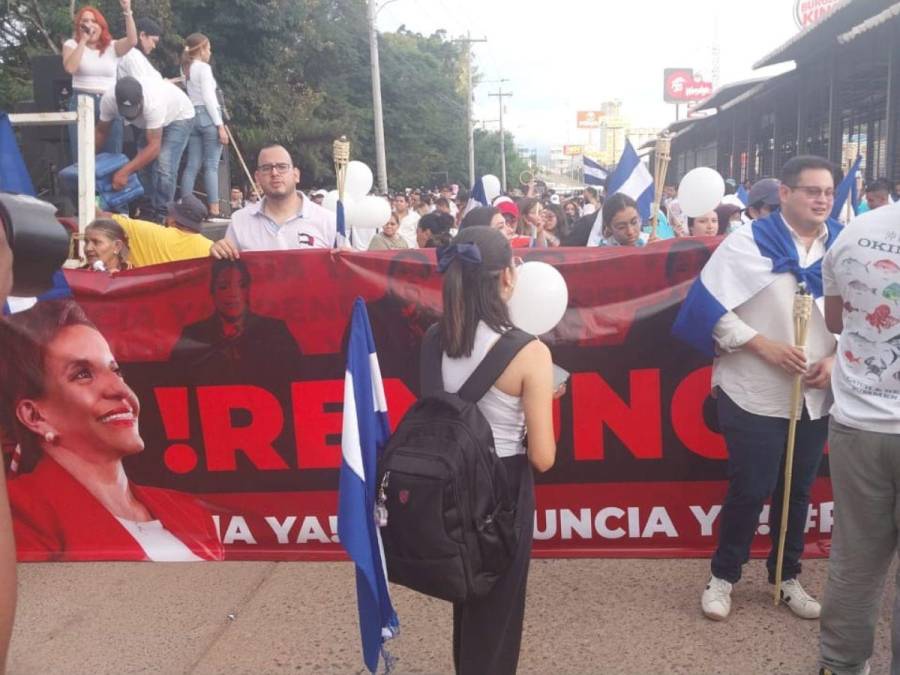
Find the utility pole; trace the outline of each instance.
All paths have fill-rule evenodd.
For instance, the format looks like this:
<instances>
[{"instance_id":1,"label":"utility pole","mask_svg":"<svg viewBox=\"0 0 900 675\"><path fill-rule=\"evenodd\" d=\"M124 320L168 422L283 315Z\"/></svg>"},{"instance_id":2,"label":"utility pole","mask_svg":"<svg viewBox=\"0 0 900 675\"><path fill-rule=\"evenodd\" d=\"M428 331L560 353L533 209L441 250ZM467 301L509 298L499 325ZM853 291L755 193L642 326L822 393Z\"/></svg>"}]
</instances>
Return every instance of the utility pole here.
<instances>
[{"instance_id":1,"label":"utility pole","mask_svg":"<svg viewBox=\"0 0 900 675\"><path fill-rule=\"evenodd\" d=\"M471 33L467 32L466 38L461 38L453 41L456 42L463 42L465 45L466 67L467 91L466 109L467 123L468 162L469 180L469 188L474 187L476 178L475 173L474 130L472 104L473 100L472 67L471 44L477 42L487 42L486 38L479 38L475 39L471 38Z\"/></svg>"},{"instance_id":2,"label":"utility pole","mask_svg":"<svg viewBox=\"0 0 900 675\"><path fill-rule=\"evenodd\" d=\"M512 93L502 91L502 83L509 80L504 79L498 80L498 92L489 94L491 96L498 98L499 106L500 151L501 155L501 188L505 193L507 189L506 159L505 154L505 137L503 117L503 110L504 106L503 101L504 97L511 97Z\"/></svg>"},{"instance_id":3,"label":"utility pole","mask_svg":"<svg viewBox=\"0 0 900 675\"><path fill-rule=\"evenodd\" d=\"M383 116L381 93L380 70L376 25L375 21L377 12L375 0L367 0L367 17L368 23L373 103L375 143L376 147L376 165L377 183L381 194L387 194L388 188L385 147Z\"/></svg>"}]
</instances>

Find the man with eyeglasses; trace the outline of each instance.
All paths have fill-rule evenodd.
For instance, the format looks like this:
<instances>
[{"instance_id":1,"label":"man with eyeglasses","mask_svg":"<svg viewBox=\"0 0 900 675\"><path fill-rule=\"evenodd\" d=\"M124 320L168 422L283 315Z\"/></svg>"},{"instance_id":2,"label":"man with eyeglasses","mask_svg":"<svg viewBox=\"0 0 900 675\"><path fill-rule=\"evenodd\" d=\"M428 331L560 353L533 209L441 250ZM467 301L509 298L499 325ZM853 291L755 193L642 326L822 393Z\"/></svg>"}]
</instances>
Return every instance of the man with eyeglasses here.
<instances>
[{"instance_id":1,"label":"man with eyeglasses","mask_svg":"<svg viewBox=\"0 0 900 675\"><path fill-rule=\"evenodd\" d=\"M309 248L333 248L336 240L336 217L334 213L305 197L297 188L300 178L300 170L294 166L290 154L281 145L271 145L260 150L254 179L263 191L263 199L256 203L251 203L233 214L224 238L214 243L210 250L212 256L219 259L239 260L241 251L291 250Z\"/></svg>"},{"instance_id":2,"label":"man with eyeglasses","mask_svg":"<svg viewBox=\"0 0 900 675\"><path fill-rule=\"evenodd\" d=\"M802 375L803 397L797 428L782 575L781 600L801 619L818 619L822 607L798 582L810 494L824 449L831 401L830 380L837 342L826 326L820 305L813 304L805 350L794 346L793 300L801 284L822 303L822 259L841 231L841 225L830 217L834 199L834 166L822 157L798 156L784 164L779 189L780 209L730 234L712 255L688 295L672 329L677 337L714 356L712 382L720 426L728 451L728 488L719 517L718 545L711 561L711 576L701 598L702 611L709 619L724 620L730 613L732 587L741 577L743 563L747 562L764 504L771 498L767 530L772 542L767 564L769 583L774 583L784 481L784 460L794 378Z\"/></svg>"}]
</instances>

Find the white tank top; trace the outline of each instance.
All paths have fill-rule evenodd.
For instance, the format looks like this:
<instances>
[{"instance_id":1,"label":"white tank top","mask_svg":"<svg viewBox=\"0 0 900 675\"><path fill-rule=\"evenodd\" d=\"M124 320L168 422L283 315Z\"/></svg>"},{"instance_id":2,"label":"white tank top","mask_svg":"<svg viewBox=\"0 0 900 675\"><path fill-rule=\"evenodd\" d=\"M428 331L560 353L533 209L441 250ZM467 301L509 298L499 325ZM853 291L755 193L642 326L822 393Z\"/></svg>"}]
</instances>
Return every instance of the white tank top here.
<instances>
[{"instance_id":1,"label":"white tank top","mask_svg":"<svg viewBox=\"0 0 900 675\"><path fill-rule=\"evenodd\" d=\"M526 453L522 442L525 435L525 417L521 397L509 395L492 386L477 405L491 427L494 437L496 452L499 457L509 457ZM442 372L444 387L448 393L456 393L478 366L501 335L488 327L484 322L480 321L476 329L474 347L471 356L460 358L449 358L445 352L442 359Z\"/></svg>"}]
</instances>

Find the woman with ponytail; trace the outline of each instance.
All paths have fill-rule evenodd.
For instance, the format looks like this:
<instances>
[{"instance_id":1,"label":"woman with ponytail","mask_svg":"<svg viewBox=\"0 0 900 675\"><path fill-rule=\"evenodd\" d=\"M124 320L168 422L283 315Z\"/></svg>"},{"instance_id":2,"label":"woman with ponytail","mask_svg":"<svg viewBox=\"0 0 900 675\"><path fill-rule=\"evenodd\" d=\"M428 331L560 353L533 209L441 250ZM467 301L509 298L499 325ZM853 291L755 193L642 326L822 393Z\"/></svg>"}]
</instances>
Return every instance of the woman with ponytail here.
<instances>
[{"instance_id":1,"label":"woman with ponytail","mask_svg":"<svg viewBox=\"0 0 900 675\"><path fill-rule=\"evenodd\" d=\"M476 404L492 428L496 452L505 466L511 490L517 495L517 528L522 529L513 562L487 595L472 601L453 605L453 652L456 672L465 675L479 673L514 674L517 667L524 615L527 578L532 542L534 499L532 468L543 473L554 465L556 451L552 419L552 398L564 394L564 384L554 394L551 356L548 347L535 338L516 355L485 396ZM518 259L513 260L511 246L502 233L489 227L475 226L462 229L450 246L438 249L438 269L444 273L443 294L444 313L440 323L443 388L449 393L457 392L503 334L512 327L507 305L516 283ZM527 432L527 449L523 442Z\"/></svg>"},{"instance_id":2,"label":"woman with ponytail","mask_svg":"<svg viewBox=\"0 0 900 675\"><path fill-rule=\"evenodd\" d=\"M182 175L181 196L192 194L198 174L202 168L209 213L210 217L218 217L220 213L218 182L218 169L223 147L229 143L216 93L217 85L210 65L211 47L209 39L203 34L195 33L186 37L181 67L188 96L195 107L194 128L188 143L186 164Z\"/></svg>"}]
</instances>

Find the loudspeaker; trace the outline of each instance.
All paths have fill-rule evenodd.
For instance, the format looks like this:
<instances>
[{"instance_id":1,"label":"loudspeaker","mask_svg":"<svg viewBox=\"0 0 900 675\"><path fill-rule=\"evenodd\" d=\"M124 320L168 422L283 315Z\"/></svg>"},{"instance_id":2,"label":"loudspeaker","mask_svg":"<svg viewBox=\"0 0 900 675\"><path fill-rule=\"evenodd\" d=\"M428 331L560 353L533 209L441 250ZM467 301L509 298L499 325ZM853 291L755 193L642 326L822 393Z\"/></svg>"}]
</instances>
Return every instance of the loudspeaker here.
<instances>
[{"instance_id":1,"label":"loudspeaker","mask_svg":"<svg viewBox=\"0 0 900 675\"><path fill-rule=\"evenodd\" d=\"M66 110L72 89L72 77L63 69L62 55L43 55L31 57L32 69L33 94L37 112L57 112Z\"/></svg>"}]
</instances>

